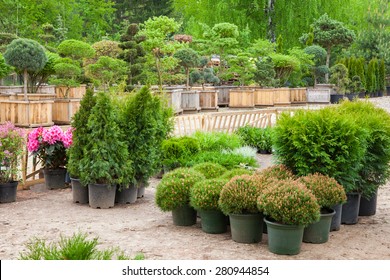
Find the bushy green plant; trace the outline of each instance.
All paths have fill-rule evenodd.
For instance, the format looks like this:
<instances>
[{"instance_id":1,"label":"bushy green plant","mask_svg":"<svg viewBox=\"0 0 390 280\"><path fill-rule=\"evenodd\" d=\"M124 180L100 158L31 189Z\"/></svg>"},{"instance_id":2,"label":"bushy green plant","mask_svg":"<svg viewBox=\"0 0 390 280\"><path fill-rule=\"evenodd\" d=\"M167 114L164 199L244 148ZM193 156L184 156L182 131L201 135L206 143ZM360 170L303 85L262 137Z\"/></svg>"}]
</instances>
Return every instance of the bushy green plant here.
<instances>
[{"instance_id":1,"label":"bushy green plant","mask_svg":"<svg viewBox=\"0 0 390 280\"><path fill-rule=\"evenodd\" d=\"M218 203L221 210L225 215L234 214L257 213L259 212L257 205L257 197L261 194L262 188L258 181L256 177L248 175L242 175L234 177L227 183L226 183L222 189Z\"/></svg>"},{"instance_id":2,"label":"bushy green plant","mask_svg":"<svg viewBox=\"0 0 390 280\"><path fill-rule=\"evenodd\" d=\"M273 132L274 153L278 161L282 164L286 165L295 175L302 176L317 172L334 178L345 188L346 192L355 191L357 187L356 182L360 179L359 172L361 171L363 158L365 154L367 145L367 130L363 127L356 123L356 119L352 115L342 114L334 108L328 108L318 110L307 111L301 110L295 112L294 115L286 114L282 114L278 120Z\"/></svg>"},{"instance_id":3,"label":"bushy green plant","mask_svg":"<svg viewBox=\"0 0 390 280\"><path fill-rule=\"evenodd\" d=\"M203 174L197 171L190 168L178 168L165 174L156 189L155 201L158 207L163 211L171 211L179 207L184 206L189 204L190 200L190 191L194 184L198 182L206 179Z\"/></svg>"},{"instance_id":4,"label":"bushy green plant","mask_svg":"<svg viewBox=\"0 0 390 280\"><path fill-rule=\"evenodd\" d=\"M290 225L308 225L320 219L320 207L314 194L301 183L297 181L286 179L288 180L275 180L264 190L262 194L258 196L257 203L258 209L277 222Z\"/></svg>"},{"instance_id":5,"label":"bushy green plant","mask_svg":"<svg viewBox=\"0 0 390 280\"><path fill-rule=\"evenodd\" d=\"M11 73L12 67L11 67L5 63L5 60L1 52L0 54L0 79L1 79Z\"/></svg>"},{"instance_id":6,"label":"bushy green plant","mask_svg":"<svg viewBox=\"0 0 390 280\"><path fill-rule=\"evenodd\" d=\"M234 168L230 170L228 170L219 177L221 179L227 179L229 180L236 176L245 175L251 175L255 172L253 170L244 168Z\"/></svg>"},{"instance_id":7,"label":"bushy green plant","mask_svg":"<svg viewBox=\"0 0 390 280\"><path fill-rule=\"evenodd\" d=\"M80 179L83 184L97 183L100 184L120 184L125 185L131 182L134 175L134 171L132 167L132 162L129 157L127 147L124 141L120 130L118 126L117 113L110 98L107 93L99 92L96 99L96 104L93 108L89 117L87 127L90 132L88 135L88 141L84 148L84 155L80 162Z\"/></svg>"},{"instance_id":8,"label":"bushy green plant","mask_svg":"<svg viewBox=\"0 0 390 280\"><path fill-rule=\"evenodd\" d=\"M242 166L257 167L258 165L257 160L252 157L246 157L240 154L234 154L230 152L224 153L219 152L221 151L207 151L198 153L191 158L186 161L186 165L191 166L199 163L206 162L210 162L217 163L223 166L229 170L235 168Z\"/></svg>"},{"instance_id":9,"label":"bushy green plant","mask_svg":"<svg viewBox=\"0 0 390 280\"><path fill-rule=\"evenodd\" d=\"M390 176L389 164L390 160L390 116L388 112L375 106L370 101L360 101L350 102L346 101L341 104L338 109L343 115L352 117L358 126L365 129L369 134L366 135L367 147L359 173L359 177L355 184L357 189L364 197L369 198L373 195L378 188L386 183Z\"/></svg>"},{"instance_id":10,"label":"bushy green plant","mask_svg":"<svg viewBox=\"0 0 390 280\"><path fill-rule=\"evenodd\" d=\"M173 137L162 141L161 149L162 151L162 162L163 166L169 170L182 166L186 165L186 162L199 152L199 145L196 139L186 136L181 137Z\"/></svg>"},{"instance_id":11,"label":"bushy green plant","mask_svg":"<svg viewBox=\"0 0 390 280\"><path fill-rule=\"evenodd\" d=\"M350 80L348 77L348 70L346 66L340 63L335 65L330 68L330 83L332 83L336 85L337 91L338 94L342 94L349 93L349 88Z\"/></svg>"},{"instance_id":12,"label":"bushy green plant","mask_svg":"<svg viewBox=\"0 0 390 280\"><path fill-rule=\"evenodd\" d=\"M91 89L87 89L85 94L80 102L80 109L76 112L72 118L71 125L73 129L73 143L67 151L67 156L68 160L67 165L67 170L72 178L79 178L80 174L80 162L84 155L84 148L90 140L89 137L90 132L87 125L88 124L88 120L92 110L96 103L96 97Z\"/></svg>"},{"instance_id":13,"label":"bushy green plant","mask_svg":"<svg viewBox=\"0 0 390 280\"><path fill-rule=\"evenodd\" d=\"M272 141L271 134L272 128L269 127L265 128L259 128L246 125L239 128L234 132L239 135L242 139L244 144L247 145L258 148L257 149L257 151L264 151L270 153L272 152Z\"/></svg>"},{"instance_id":14,"label":"bushy green plant","mask_svg":"<svg viewBox=\"0 0 390 280\"><path fill-rule=\"evenodd\" d=\"M204 175L206 179L211 179L219 177L224 173L228 170L227 169L218 163L204 162L205 163L200 163L193 166L193 169L200 172Z\"/></svg>"},{"instance_id":15,"label":"bushy green plant","mask_svg":"<svg viewBox=\"0 0 390 280\"><path fill-rule=\"evenodd\" d=\"M85 233L77 233L69 237L61 236L60 241L47 244L45 239L33 238L26 244L27 252L20 253L20 260L110 260L114 259L121 260L127 260L132 259L128 256L125 253L117 247L100 250L97 248L99 244L98 242L98 238L94 238L91 240L87 240L88 235ZM134 259L144 259L144 256L140 254Z\"/></svg>"},{"instance_id":16,"label":"bushy green plant","mask_svg":"<svg viewBox=\"0 0 390 280\"><path fill-rule=\"evenodd\" d=\"M219 210L218 199L219 201L220 194L223 187L229 180L223 179L208 179L196 183L190 190L190 205L197 210Z\"/></svg>"},{"instance_id":17,"label":"bushy green plant","mask_svg":"<svg viewBox=\"0 0 390 280\"><path fill-rule=\"evenodd\" d=\"M317 201L321 208L330 208L338 204L345 203L347 199L346 194L344 189L335 179L325 175L317 173L299 177L297 180L302 183L314 194L317 199Z\"/></svg>"},{"instance_id":18,"label":"bushy green plant","mask_svg":"<svg viewBox=\"0 0 390 280\"><path fill-rule=\"evenodd\" d=\"M198 131L194 133L193 137L198 141L201 151L220 151L224 149L228 149L232 150L242 146L242 141L238 135L225 133L226 132L204 132Z\"/></svg>"},{"instance_id":19,"label":"bushy green plant","mask_svg":"<svg viewBox=\"0 0 390 280\"><path fill-rule=\"evenodd\" d=\"M241 146L243 147L239 147L232 150L222 150L222 154L227 154L240 155L247 158L251 158L256 159L257 151L257 149L253 147L249 146Z\"/></svg>"}]
</instances>

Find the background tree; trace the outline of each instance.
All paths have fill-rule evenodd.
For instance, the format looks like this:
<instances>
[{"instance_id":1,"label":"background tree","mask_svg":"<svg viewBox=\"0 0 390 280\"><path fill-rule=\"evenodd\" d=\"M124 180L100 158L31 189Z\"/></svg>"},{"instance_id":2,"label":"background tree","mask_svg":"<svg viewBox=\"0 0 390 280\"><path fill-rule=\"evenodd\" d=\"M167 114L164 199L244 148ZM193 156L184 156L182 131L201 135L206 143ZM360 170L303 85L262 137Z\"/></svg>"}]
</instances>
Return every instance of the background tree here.
<instances>
[{"instance_id":1,"label":"background tree","mask_svg":"<svg viewBox=\"0 0 390 280\"><path fill-rule=\"evenodd\" d=\"M200 59L200 58L197 52L191 48L185 48L178 50L173 56L179 60L179 65L180 65L185 69L186 77L186 86L187 90L189 89L190 77L190 69L195 67L199 65Z\"/></svg>"},{"instance_id":2,"label":"background tree","mask_svg":"<svg viewBox=\"0 0 390 280\"><path fill-rule=\"evenodd\" d=\"M61 42L57 48L59 53L62 57L66 57L70 58L75 61L82 62L80 61L84 58L91 58L95 54L95 50L87 43L78 40L71 39Z\"/></svg>"},{"instance_id":3,"label":"background tree","mask_svg":"<svg viewBox=\"0 0 390 280\"><path fill-rule=\"evenodd\" d=\"M19 71L23 72L24 82L24 99L27 100L28 71L40 71L45 65L47 61L47 57L44 48L36 41L28 39L16 39L9 44L4 55L6 63L14 67Z\"/></svg>"},{"instance_id":4,"label":"background tree","mask_svg":"<svg viewBox=\"0 0 390 280\"><path fill-rule=\"evenodd\" d=\"M227 61L228 61L229 68L227 71L227 76L229 79L233 79L237 78L240 86L244 86L252 83L253 81L254 73L256 69L255 64L252 58L249 53L239 53L235 56L232 56L228 57Z\"/></svg>"},{"instance_id":5,"label":"background tree","mask_svg":"<svg viewBox=\"0 0 390 280\"><path fill-rule=\"evenodd\" d=\"M119 47L123 50L119 56L119 57L128 63L128 69L129 67L127 82L128 86L132 87L135 83L143 83L145 80L145 76L142 71L143 65L146 61L145 56L146 53L141 44L141 42L145 40L145 36L138 36L139 28L139 24L130 24L127 28L125 33L121 35Z\"/></svg>"},{"instance_id":6,"label":"background tree","mask_svg":"<svg viewBox=\"0 0 390 280\"><path fill-rule=\"evenodd\" d=\"M313 79L313 84L315 87L320 77L324 77L326 73L330 72L329 71L328 67L324 64L326 64L326 56L327 54L325 49L320 46L316 45L312 45L305 48L304 51L312 57L313 63L313 64L310 69L310 72Z\"/></svg>"},{"instance_id":7,"label":"background tree","mask_svg":"<svg viewBox=\"0 0 390 280\"><path fill-rule=\"evenodd\" d=\"M12 69L12 67L11 67L5 63L5 60L2 54L0 52L0 81L9 74L11 73Z\"/></svg>"},{"instance_id":8,"label":"background tree","mask_svg":"<svg viewBox=\"0 0 390 280\"><path fill-rule=\"evenodd\" d=\"M327 52L326 61L326 66L329 67L332 47L336 46L341 47L347 47L352 44L355 38L355 33L351 30L345 27L343 23L330 18L326 13L319 18L312 24L314 38L313 43L319 45L324 48ZM306 33L301 36L299 40L303 43L307 41L308 34ZM326 83L328 80L328 74L325 75Z\"/></svg>"},{"instance_id":9,"label":"background tree","mask_svg":"<svg viewBox=\"0 0 390 280\"><path fill-rule=\"evenodd\" d=\"M274 67L274 63L270 57L260 57L255 61L256 69L254 75L254 79L260 86L265 87L274 87L276 84L275 78L276 74Z\"/></svg>"},{"instance_id":10,"label":"background tree","mask_svg":"<svg viewBox=\"0 0 390 280\"><path fill-rule=\"evenodd\" d=\"M274 66L274 68L276 75L275 77L278 85L280 86L284 86L292 73L295 71L299 71L300 67L300 63L298 59L297 58L293 56L275 53L270 55L271 60L272 59Z\"/></svg>"}]
</instances>

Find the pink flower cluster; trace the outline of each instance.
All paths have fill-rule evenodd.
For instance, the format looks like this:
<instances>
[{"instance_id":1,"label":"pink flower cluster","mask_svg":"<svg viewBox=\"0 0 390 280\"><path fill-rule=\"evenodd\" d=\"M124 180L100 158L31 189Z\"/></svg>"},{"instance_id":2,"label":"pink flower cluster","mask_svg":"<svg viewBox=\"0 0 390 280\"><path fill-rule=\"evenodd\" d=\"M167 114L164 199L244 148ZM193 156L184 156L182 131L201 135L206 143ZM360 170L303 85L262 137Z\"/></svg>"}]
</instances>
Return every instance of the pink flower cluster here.
<instances>
[{"instance_id":1,"label":"pink flower cluster","mask_svg":"<svg viewBox=\"0 0 390 280\"><path fill-rule=\"evenodd\" d=\"M28 141L27 146L29 152L35 152L39 150L40 145L53 145L57 143L62 143L65 148L69 148L72 144L72 128L70 128L64 132L60 127L55 125L48 129L42 128L44 127L39 127L30 132L28 136Z\"/></svg>"}]
</instances>

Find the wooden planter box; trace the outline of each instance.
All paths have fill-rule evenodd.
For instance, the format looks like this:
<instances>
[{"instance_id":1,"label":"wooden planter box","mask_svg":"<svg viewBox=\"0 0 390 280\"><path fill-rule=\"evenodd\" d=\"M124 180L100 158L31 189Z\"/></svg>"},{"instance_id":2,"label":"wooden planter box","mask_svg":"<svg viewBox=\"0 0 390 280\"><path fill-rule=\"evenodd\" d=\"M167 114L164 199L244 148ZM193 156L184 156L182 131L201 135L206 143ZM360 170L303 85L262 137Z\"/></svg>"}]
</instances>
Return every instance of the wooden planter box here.
<instances>
[{"instance_id":1,"label":"wooden planter box","mask_svg":"<svg viewBox=\"0 0 390 280\"><path fill-rule=\"evenodd\" d=\"M218 90L218 106L228 106L230 101L230 97L229 90L232 89L237 89L237 87L233 86L219 86L215 88Z\"/></svg>"},{"instance_id":2,"label":"wooden planter box","mask_svg":"<svg viewBox=\"0 0 390 280\"><path fill-rule=\"evenodd\" d=\"M290 91L290 99L292 104L295 105L303 105L307 103L307 101L306 88L291 88Z\"/></svg>"},{"instance_id":3,"label":"wooden planter box","mask_svg":"<svg viewBox=\"0 0 390 280\"><path fill-rule=\"evenodd\" d=\"M331 89L329 88L308 88L307 91L307 103L316 104L329 104L330 102Z\"/></svg>"},{"instance_id":4,"label":"wooden planter box","mask_svg":"<svg viewBox=\"0 0 390 280\"><path fill-rule=\"evenodd\" d=\"M174 111L175 114L179 114L183 112L182 105L182 90L180 89L176 89L174 90L170 90L165 92L165 94L168 100L168 105L172 107Z\"/></svg>"},{"instance_id":5,"label":"wooden planter box","mask_svg":"<svg viewBox=\"0 0 390 280\"><path fill-rule=\"evenodd\" d=\"M69 90L67 87L61 86L56 86L55 89L55 94L57 98L67 98L72 99L76 98L82 99L86 92L86 85L81 85L77 87L70 87Z\"/></svg>"},{"instance_id":6,"label":"wooden planter box","mask_svg":"<svg viewBox=\"0 0 390 280\"><path fill-rule=\"evenodd\" d=\"M79 98L77 99L55 99L54 102L52 109L52 117L54 124L62 125L66 124L70 124L73 116L78 111L80 107L80 103L81 99Z\"/></svg>"},{"instance_id":7,"label":"wooden planter box","mask_svg":"<svg viewBox=\"0 0 390 280\"><path fill-rule=\"evenodd\" d=\"M201 110L218 110L218 92L215 90L206 90L202 91L199 91L199 104L201 108Z\"/></svg>"},{"instance_id":8,"label":"wooden planter box","mask_svg":"<svg viewBox=\"0 0 390 280\"><path fill-rule=\"evenodd\" d=\"M236 108L254 108L255 104L254 103L254 90L252 89L230 89L229 92L229 107Z\"/></svg>"},{"instance_id":9,"label":"wooden planter box","mask_svg":"<svg viewBox=\"0 0 390 280\"><path fill-rule=\"evenodd\" d=\"M14 93L18 94L19 93L23 93L23 86L0 86L0 93ZM51 85L43 85L45 86L40 86L37 91L38 94L55 94L55 86Z\"/></svg>"},{"instance_id":10,"label":"wooden planter box","mask_svg":"<svg viewBox=\"0 0 390 280\"><path fill-rule=\"evenodd\" d=\"M182 110L183 108L183 112L190 112L192 111L197 112L201 110L200 105L199 91L183 91L182 93L181 106Z\"/></svg>"},{"instance_id":11,"label":"wooden planter box","mask_svg":"<svg viewBox=\"0 0 390 280\"><path fill-rule=\"evenodd\" d=\"M256 89L254 92L254 98L255 106L262 107L267 107L274 106L274 89L272 88L265 88L261 89Z\"/></svg>"},{"instance_id":12,"label":"wooden planter box","mask_svg":"<svg viewBox=\"0 0 390 280\"><path fill-rule=\"evenodd\" d=\"M5 123L7 120L13 123L17 126L25 127L29 127L50 126L54 124L52 120L52 109L54 101L52 100L36 100L32 101L16 100L0 100L0 123Z\"/></svg>"},{"instance_id":13,"label":"wooden planter box","mask_svg":"<svg viewBox=\"0 0 390 280\"><path fill-rule=\"evenodd\" d=\"M290 92L290 88L275 88L274 91L274 105L277 106L287 106L291 105Z\"/></svg>"},{"instance_id":14,"label":"wooden planter box","mask_svg":"<svg viewBox=\"0 0 390 280\"><path fill-rule=\"evenodd\" d=\"M55 94L41 93L29 93L27 94L27 98L29 101L44 100L54 100L55 96ZM25 97L23 93L17 93L15 94L10 94L9 99L10 100L24 100Z\"/></svg>"},{"instance_id":15,"label":"wooden planter box","mask_svg":"<svg viewBox=\"0 0 390 280\"><path fill-rule=\"evenodd\" d=\"M9 100L11 95L9 94L0 94L0 101L3 100Z\"/></svg>"}]
</instances>

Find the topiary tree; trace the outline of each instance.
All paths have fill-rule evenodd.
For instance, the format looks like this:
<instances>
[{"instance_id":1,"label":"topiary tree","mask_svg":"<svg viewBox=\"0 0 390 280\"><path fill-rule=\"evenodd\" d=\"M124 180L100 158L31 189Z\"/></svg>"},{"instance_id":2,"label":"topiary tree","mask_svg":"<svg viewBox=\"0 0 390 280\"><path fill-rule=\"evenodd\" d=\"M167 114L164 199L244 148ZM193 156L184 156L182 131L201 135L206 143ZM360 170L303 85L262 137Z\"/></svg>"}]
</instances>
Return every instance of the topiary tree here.
<instances>
[{"instance_id":1,"label":"topiary tree","mask_svg":"<svg viewBox=\"0 0 390 280\"><path fill-rule=\"evenodd\" d=\"M27 100L28 71L38 71L42 70L47 62L47 57L44 48L37 42L33 40L29 39L16 39L9 44L4 55L5 60L7 64L13 66L19 71L23 72L24 82L24 99Z\"/></svg>"},{"instance_id":2,"label":"topiary tree","mask_svg":"<svg viewBox=\"0 0 390 280\"><path fill-rule=\"evenodd\" d=\"M253 62L249 53L239 53L235 56L231 56L227 59L229 66L228 73L227 77L230 79L235 77L237 74L238 76L237 78L240 86L244 86L249 84L253 82L254 72L256 71L256 67L254 62Z\"/></svg>"},{"instance_id":3,"label":"topiary tree","mask_svg":"<svg viewBox=\"0 0 390 280\"><path fill-rule=\"evenodd\" d=\"M256 69L254 75L254 79L260 86L265 87L271 87L275 86L276 82L275 79L276 73L274 68L274 64L271 58L269 57L266 57L262 58L258 58L256 62L255 61Z\"/></svg>"},{"instance_id":4,"label":"topiary tree","mask_svg":"<svg viewBox=\"0 0 390 280\"><path fill-rule=\"evenodd\" d=\"M326 62L326 66L329 67L330 63L331 51L334 46L343 47L347 47L352 44L355 38L355 34L353 30L351 30L344 26L344 24L331 18L325 13L312 24L314 38L312 43L322 46L327 51ZM303 44L307 41L309 34L307 33L301 36L300 40ZM325 75L326 82L328 82L328 74Z\"/></svg>"},{"instance_id":5,"label":"topiary tree","mask_svg":"<svg viewBox=\"0 0 390 280\"><path fill-rule=\"evenodd\" d=\"M55 71L55 66L60 57L58 54L50 52L46 52L47 58L48 59L46 64L45 64L44 68L39 71L30 71L28 72L29 76L29 83L28 87L31 92L35 93L41 85L48 82L50 76L54 74L55 74L56 70Z\"/></svg>"},{"instance_id":6,"label":"topiary tree","mask_svg":"<svg viewBox=\"0 0 390 280\"><path fill-rule=\"evenodd\" d=\"M189 89L190 75L190 69L195 67L199 65L200 61L200 57L196 51L190 48L185 48L177 51L174 55L175 58L179 59L179 65L180 65L185 69L186 75L186 86L187 90Z\"/></svg>"},{"instance_id":7,"label":"topiary tree","mask_svg":"<svg viewBox=\"0 0 390 280\"><path fill-rule=\"evenodd\" d=\"M70 58L73 60L81 62L81 59L86 58L90 58L94 56L95 52L95 50L87 43L78 40L70 39L71 40L66 40L61 42L57 47L58 51L58 52L61 56Z\"/></svg>"},{"instance_id":8,"label":"topiary tree","mask_svg":"<svg viewBox=\"0 0 390 280\"><path fill-rule=\"evenodd\" d=\"M86 67L86 71L85 73L86 77L91 78L96 86L102 85L105 92L112 85L126 79L126 75L128 70L127 67L126 62L119 59L112 58L107 56L100 56L96 63L90 64Z\"/></svg>"},{"instance_id":9,"label":"topiary tree","mask_svg":"<svg viewBox=\"0 0 390 280\"><path fill-rule=\"evenodd\" d=\"M54 77L50 79L50 83L61 86L60 89L61 94L64 98L68 96L69 91L71 87L80 86L80 81L82 74L82 70L78 62L73 61L69 58L61 58L56 61L53 67L55 73ZM65 87L65 91L64 91L62 87Z\"/></svg>"},{"instance_id":10,"label":"topiary tree","mask_svg":"<svg viewBox=\"0 0 390 280\"><path fill-rule=\"evenodd\" d=\"M311 55L314 63L315 64L311 66L310 72L312 76L314 84L315 87L320 77L324 77L329 71L328 67L326 65L326 56L327 54L325 49L320 46L316 45L311 45L313 46L309 46L304 49L305 53Z\"/></svg>"},{"instance_id":11,"label":"topiary tree","mask_svg":"<svg viewBox=\"0 0 390 280\"><path fill-rule=\"evenodd\" d=\"M276 79L278 82L279 86L284 86L287 81L292 73L295 71L299 71L300 67L300 63L298 59L295 57L290 55L286 55L275 53L270 55L274 65L274 69L276 74Z\"/></svg>"},{"instance_id":12,"label":"topiary tree","mask_svg":"<svg viewBox=\"0 0 390 280\"><path fill-rule=\"evenodd\" d=\"M348 88L350 81L348 77L348 70L346 66L340 63L335 65L330 68L330 73L331 77L330 78L330 82L336 85L338 95L339 94L344 94L349 92L349 88Z\"/></svg>"}]
</instances>

